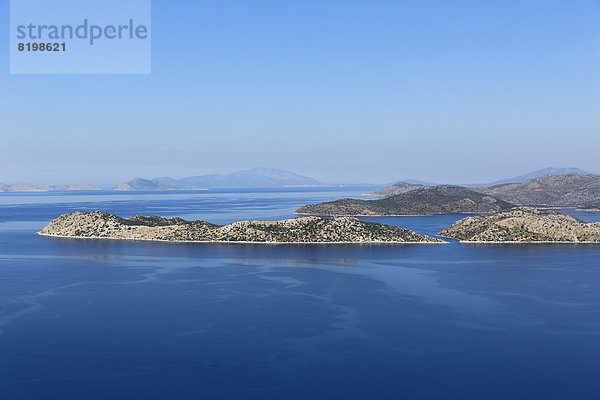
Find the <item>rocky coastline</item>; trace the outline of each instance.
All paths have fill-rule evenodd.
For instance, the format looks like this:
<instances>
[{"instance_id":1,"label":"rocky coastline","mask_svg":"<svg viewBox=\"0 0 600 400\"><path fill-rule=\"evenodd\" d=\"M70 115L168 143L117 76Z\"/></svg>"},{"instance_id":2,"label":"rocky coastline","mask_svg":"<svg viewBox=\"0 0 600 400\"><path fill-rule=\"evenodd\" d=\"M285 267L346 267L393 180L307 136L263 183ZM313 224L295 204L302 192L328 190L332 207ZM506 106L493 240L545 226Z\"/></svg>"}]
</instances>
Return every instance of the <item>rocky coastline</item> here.
<instances>
[{"instance_id":1,"label":"rocky coastline","mask_svg":"<svg viewBox=\"0 0 600 400\"><path fill-rule=\"evenodd\" d=\"M303 243L307 244L344 243L447 243L442 239L423 235L404 228L377 223L361 221L353 217L302 217L277 221L241 221L226 225L216 225L201 220L191 221L175 218L134 216L126 219L102 211L66 213L53 220L37 234L44 236L65 238L176 242L274 243ZM600 223L588 223L554 211L523 207L464 218L438 233L439 237L453 239L463 243L600 243Z\"/></svg>"}]
</instances>

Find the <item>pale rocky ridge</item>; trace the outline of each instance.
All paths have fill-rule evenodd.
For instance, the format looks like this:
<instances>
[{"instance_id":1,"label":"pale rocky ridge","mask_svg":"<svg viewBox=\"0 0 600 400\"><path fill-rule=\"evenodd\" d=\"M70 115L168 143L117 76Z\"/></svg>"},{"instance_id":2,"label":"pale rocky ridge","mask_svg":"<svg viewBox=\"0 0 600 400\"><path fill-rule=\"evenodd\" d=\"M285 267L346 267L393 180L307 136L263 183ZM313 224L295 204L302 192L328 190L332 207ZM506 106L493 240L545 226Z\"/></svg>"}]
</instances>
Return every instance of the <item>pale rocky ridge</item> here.
<instances>
[{"instance_id":1,"label":"pale rocky ridge","mask_svg":"<svg viewBox=\"0 0 600 400\"><path fill-rule=\"evenodd\" d=\"M93 191L102 190L98 187L93 185L87 184L61 185L45 185L23 184L13 184L11 185L0 183L0 192L39 192L62 191Z\"/></svg>"},{"instance_id":2,"label":"pale rocky ridge","mask_svg":"<svg viewBox=\"0 0 600 400\"><path fill-rule=\"evenodd\" d=\"M465 242L520 242L533 243L537 242L594 243L600 243L600 223L588 223L569 216L552 211L543 211L526 207L521 207L510 210L474 217L468 217L459 221L450 227L440 232L440 236L456 239Z\"/></svg>"},{"instance_id":3,"label":"pale rocky ridge","mask_svg":"<svg viewBox=\"0 0 600 400\"><path fill-rule=\"evenodd\" d=\"M351 217L325 218L315 217L306 217L277 221L244 221L222 226L202 221L186 221L180 218L166 218L154 216L149 217L137 216L126 219L101 211L79 212L62 215L50 222L39 234L45 236L76 238L91 238L132 240L210 242L300 243L443 243L443 240L422 235L403 228L375 223L363 222Z\"/></svg>"}]
</instances>

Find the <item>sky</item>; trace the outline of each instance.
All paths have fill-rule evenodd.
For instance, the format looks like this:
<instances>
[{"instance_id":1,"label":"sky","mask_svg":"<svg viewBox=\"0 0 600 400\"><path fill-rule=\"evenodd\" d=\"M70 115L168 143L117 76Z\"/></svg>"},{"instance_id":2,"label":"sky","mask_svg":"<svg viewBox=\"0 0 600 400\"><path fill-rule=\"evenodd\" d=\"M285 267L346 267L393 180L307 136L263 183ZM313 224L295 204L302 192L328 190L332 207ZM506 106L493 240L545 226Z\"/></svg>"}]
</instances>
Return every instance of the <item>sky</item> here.
<instances>
[{"instance_id":1,"label":"sky","mask_svg":"<svg viewBox=\"0 0 600 400\"><path fill-rule=\"evenodd\" d=\"M487 182L547 167L577 167L600 173L600 2L596 0L306 0L298 1L256 0L153 0L152 5L152 73L148 75L9 75L9 29L0 29L0 182L111 184L137 177L167 176L180 177L258 167L284 168L327 182L359 182L384 183L411 178L437 182ZM9 1L0 0L0 24L9 26Z\"/></svg>"}]
</instances>

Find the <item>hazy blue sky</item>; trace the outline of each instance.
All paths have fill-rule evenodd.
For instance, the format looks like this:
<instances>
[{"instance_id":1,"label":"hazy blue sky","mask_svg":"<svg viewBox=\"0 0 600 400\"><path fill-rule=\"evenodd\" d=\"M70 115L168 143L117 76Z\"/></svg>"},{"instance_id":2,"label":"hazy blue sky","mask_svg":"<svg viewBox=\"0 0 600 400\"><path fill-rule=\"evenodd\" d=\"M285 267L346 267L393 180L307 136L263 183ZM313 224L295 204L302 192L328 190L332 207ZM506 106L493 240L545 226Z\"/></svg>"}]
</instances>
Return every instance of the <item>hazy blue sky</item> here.
<instances>
[{"instance_id":1,"label":"hazy blue sky","mask_svg":"<svg viewBox=\"0 0 600 400\"><path fill-rule=\"evenodd\" d=\"M410 177L441 182L488 181L548 166L574 166L600 172L600 3L595 0L361 0L259 0L171 1L153 0L153 74L146 76L9 76L9 29L0 29L0 181L113 183L136 176L184 176L262 166L285 168L323 180L385 182ZM1 26L9 25L9 1L0 0Z\"/></svg>"}]
</instances>

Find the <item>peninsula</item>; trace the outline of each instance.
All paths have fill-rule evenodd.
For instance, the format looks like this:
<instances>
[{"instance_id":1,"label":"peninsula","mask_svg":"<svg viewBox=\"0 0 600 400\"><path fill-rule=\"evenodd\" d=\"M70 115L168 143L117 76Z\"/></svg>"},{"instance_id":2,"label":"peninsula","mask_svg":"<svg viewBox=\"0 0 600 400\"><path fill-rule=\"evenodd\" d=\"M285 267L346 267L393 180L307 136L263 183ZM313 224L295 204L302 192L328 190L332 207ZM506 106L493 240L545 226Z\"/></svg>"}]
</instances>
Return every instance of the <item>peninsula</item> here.
<instances>
[{"instance_id":1,"label":"peninsula","mask_svg":"<svg viewBox=\"0 0 600 400\"><path fill-rule=\"evenodd\" d=\"M337 216L398 216L444 214L457 213L485 213L511 209L513 205L489 195L481 193L458 186L437 186L435 187L424 187L381 199L373 200L345 199L309 205L300 208L295 213L301 215Z\"/></svg>"},{"instance_id":2,"label":"peninsula","mask_svg":"<svg viewBox=\"0 0 600 400\"><path fill-rule=\"evenodd\" d=\"M444 243L443 240L422 235L406 229L377 223L363 222L355 218L345 217L330 218L306 217L276 221L244 221L222 226L202 221L187 221L180 218L172 218L136 216L126 219L102 211L67 213L53 220L38 234L53 237L158 241L179 242L225 242L278 243Z\"/></svg>"},{"instance_id":3,"label":"peninsula","mask_svg":"<svg viewBox=\"0 0 600 400\"><path fill-rule=\"evenodd\" d=\"M518 205L531 206L568 207L578 207L584 209L600 209L600 175L596 174L584 175L575 171L560 175L547 175L520 183L508 183L487 187L473 187L472 189L480 192Z\"/></svg>"},{"instance_id":4,"label":"peninsula","mask_svg":"<svg viewBox=\"0 0 600 400\"><path fill-rule=\"evenodd\" d=\"M440 236L457 239L463 242L491 242L544 243L548 242L561 243L600 243L600 223L587 223L578 219L552 211L542 211L531 208L523 207L476 217L468 217L459 221L455 224L439 233Z\"/></svg>"}]
</instances>

